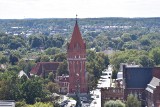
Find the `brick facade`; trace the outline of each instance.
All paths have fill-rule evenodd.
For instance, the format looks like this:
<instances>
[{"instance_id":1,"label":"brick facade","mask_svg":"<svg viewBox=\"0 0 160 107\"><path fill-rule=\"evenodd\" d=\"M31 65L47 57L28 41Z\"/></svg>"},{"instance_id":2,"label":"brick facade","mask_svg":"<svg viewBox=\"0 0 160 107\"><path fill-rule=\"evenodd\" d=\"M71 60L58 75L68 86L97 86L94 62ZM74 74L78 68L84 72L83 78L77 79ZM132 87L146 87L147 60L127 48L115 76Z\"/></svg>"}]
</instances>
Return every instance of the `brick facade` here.
<instances>
[{"instance_id":1,"label":"brick facade","mask_svg":"<svg viewBox=\"0 0 160 107\"><path fill-rule=\"evenodd\" d=\"M149 107L160 107L160 79L159 79L155 77L153 77L151 81L147 86L145 94L146 94L146 105Z\"/></svg>"},{"instance_id":2,"label":"brick facade","mask_svg":"<svg viewBox=\"0 0 160 107\"><path fill-rule=\"evenodd\" d=\"M157 67L153 68L153 77L159 78L160 80L160 67Z\"/></svg>"},{"instance_id":3,"label":"brick facade","mask_svg":"<svg viewBox=\"0 0 160 107\"><path fill-rule=\"evenodd\" d=\"M101 98L102 102L101 100L102 104L101 105L103 106L105 102L105 101L114 100L119 100L123 101L124 97L124 89L122 88L116 88L110 87L108 88L101 88Z\"/></svg>"},{"instance_id":4,"label":"brick facade","mask_svg":"<svg viewBox=\"0 0 160 107\"><path fill-rule=\"evenodd\" d=\"M76 22L72 36L70 43L68 43L67 52L67 57L69 73L69 93L72 94L76 93L77 91L78 89L80 93L87 93L88 89L87 87L86 70L86 45L84 41L81 36L81 33L80 33L77 21Z\"/></svg>"},{"instance_id":5,"label":"brick facade","mask_svg":"<svg viewBox=\"0 0 160 107\"><path fill-rule=\"evenodd\" d=\"M69 91L69 76L67 75L63 75L61 76L57 76L55 80L55 82L59 84L60 88L59 92L63 94L67 94Z\"/></svg>"}]
</instances>

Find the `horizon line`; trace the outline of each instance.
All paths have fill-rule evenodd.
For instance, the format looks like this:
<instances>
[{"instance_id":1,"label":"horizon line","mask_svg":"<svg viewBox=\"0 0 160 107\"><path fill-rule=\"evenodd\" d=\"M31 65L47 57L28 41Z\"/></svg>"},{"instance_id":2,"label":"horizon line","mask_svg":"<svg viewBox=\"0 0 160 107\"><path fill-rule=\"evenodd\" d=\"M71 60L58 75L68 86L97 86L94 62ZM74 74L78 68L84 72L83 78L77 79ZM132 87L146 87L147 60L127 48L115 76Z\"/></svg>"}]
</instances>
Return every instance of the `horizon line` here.
<instances>
[{"instance_id":1,"label":"horizon line","mask_svg":"<svg viewBox=\"0 0 160 107\"><path fill-rule=\"evenodd\" d=\"M36 18L0 18L0 20L19 20L32 19L76 19L72 17L65 17L67 18L63 17L46 17L38 18L34 17ZM151 17L153 16L149 17L87 17L85 18L81 17L77 19L96 19L109 18L126 18L130 19L143 18L147 19L148 18L160 18L160 16Z\"/></svg>"}]
</instances>

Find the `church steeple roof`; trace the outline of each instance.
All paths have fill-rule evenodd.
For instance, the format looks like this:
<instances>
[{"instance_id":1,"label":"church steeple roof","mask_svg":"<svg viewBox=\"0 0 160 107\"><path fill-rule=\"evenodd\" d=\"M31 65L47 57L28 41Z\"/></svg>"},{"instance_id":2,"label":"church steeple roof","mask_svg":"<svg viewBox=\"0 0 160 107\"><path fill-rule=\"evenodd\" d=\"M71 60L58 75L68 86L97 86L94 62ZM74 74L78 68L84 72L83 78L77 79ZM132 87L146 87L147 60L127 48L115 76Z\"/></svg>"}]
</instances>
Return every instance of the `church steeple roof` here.
<instances>
[{"instance_id":1,"label":"church steeple roof","mask_svg":"<svg viewBox=\"0 0 160 107\"><path fill-rule=\"evenodd\" d=\"M76 17L76 22L74 28L71 39L69 46L71 48L72 46L73 48L75 44L76 46L77 42L83 49L85 42L84 44L84 40L82 38L79 28L77 19Z\"/></svg>"}]
</instances>

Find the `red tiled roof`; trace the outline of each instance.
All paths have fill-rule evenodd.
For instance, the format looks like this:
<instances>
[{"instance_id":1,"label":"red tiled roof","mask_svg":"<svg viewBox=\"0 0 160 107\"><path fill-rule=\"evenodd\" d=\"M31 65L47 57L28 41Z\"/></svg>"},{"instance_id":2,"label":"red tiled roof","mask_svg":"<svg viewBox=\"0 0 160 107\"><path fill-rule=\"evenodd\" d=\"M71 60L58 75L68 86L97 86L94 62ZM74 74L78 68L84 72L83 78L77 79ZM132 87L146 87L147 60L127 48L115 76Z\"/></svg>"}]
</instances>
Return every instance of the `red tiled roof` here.
<instances>
[{"instance_id":1,"label":"red tiled roof","mask_svg":"<svg viewBox=\"0 0 160 107\"><path fill-rule=\"evenodd\" d=\"M76 24L75 24L73 33L71 39L69 46L70 49L73 49L77 43L81 46L82 49L86 48L85 47L85 43L83 39L82 38L78 25L77 21L76 20Z\"/></svg>"},{"instance_id":2,"label":"red tiled roof","mask_svg":"<svg viewBox=\"0 0 160 107\"><path fill-rule=\"evenodd\" d=\"M58 67L61 62L38 62L32 69L30 73L32 74L39 75L37 76L42 75L43 71L42 73L43 69L45 72L50 71L56 72L56 71Z\"/></svg>"}]
</instances>

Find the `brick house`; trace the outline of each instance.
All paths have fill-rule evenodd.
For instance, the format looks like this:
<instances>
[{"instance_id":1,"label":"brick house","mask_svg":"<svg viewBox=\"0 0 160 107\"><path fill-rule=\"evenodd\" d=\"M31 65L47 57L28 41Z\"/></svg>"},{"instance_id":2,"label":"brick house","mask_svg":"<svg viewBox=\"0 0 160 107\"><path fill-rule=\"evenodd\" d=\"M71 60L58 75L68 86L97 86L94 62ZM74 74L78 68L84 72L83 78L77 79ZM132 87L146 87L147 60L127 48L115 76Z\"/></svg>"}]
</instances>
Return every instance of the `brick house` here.
<instances>
[{"instance_id":1,"label":"brick house","mask_svg":"<svg viewBox=\"0 0 160 107\"><path fill-rule=\"evenodd\" d=\"M69 75L63 75L61 76L57 76L55 80L58 84L59 84L60 88L59 92L65 94L67 94L69 91Z\"/></svg>"},{"instance_id":2,"label":"brick house","mask_svg":"<svg viewBox=\"0 0 160 107\"><path fill-rule=\"evenodd\" d=\"M151 81L152 77L152 70L153 68L136 67L128 67L124 66L123 73L123 78L124 84L123 82L124 88L124 99L126 100L128 95L131 94L132 94L138 97L141 97L142 100L144 98L144 94L145 88L146 88L148 83Z\"/></svg>"},{"instance_id":3,"label":"brick house","mask_svg":"<svg viewBox=\"0 0 160 107\"><path fill-rule=\"evenodd\" d=\"M146 98L147 106L150 107L160 107L160 79L159 79L155 77L153 77L151 81L147 86L146 91Z\"/></svg>"},{"instance_id":4,"label":"brick house","mask_svg":"<svg viewBox=\"0 0 160 107\"><path fill-rule=\"evenodd\" d=\"M160 107L160 67L144 68L146 67L128 67L124 66L123 72L124 90L124 97L125 101L126 99L129 94L133 94L133 95L137 96L138 99L142 102L142 106L155 107Z\"/></svg>"},{"instance_id":5,"label":"brick house","mask_svg":"<svg viewBox=\"0 0 160 107\"><path fill-rule=\"evenodd\" d=\"M102 104L101 105L103 106L105 102L105 101L114 100L119 100L123 101L124 97L124 90L125 89L121 88L116 87L118 88L111 87L107 87L109 88L101 88L101 100Z\"/></svg>"},{"instance_id":6,"label":"brick house","mask_svg":"<svg viewBox=\"0 0 160 107\"><path fill-rule=\"evenodd\" d=\"M157 68L153 68L153 77L149 84L147 86L145 94L146 92L146 100L145 98L146 102L146 105L149 107L160 107L160 68L156 67Z\"/></svg>"}]
</instances>

